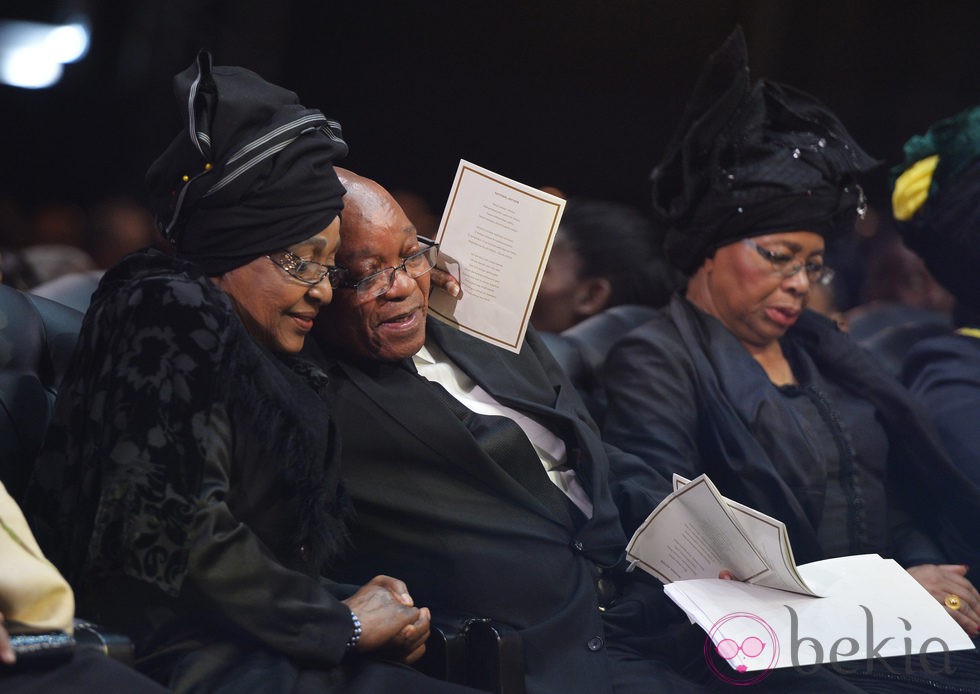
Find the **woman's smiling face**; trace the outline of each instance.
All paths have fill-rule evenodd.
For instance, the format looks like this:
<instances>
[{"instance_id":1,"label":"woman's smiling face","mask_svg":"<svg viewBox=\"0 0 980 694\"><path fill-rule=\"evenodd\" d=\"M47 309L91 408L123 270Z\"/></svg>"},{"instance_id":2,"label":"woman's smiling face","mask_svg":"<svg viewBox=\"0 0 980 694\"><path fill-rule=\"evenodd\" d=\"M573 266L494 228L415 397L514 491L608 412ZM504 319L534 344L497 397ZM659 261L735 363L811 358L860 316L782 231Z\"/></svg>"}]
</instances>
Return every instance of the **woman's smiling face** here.
<instances>
[{"instance_id":1,"label":"woman's smiling face","mask_svg":"<svg viewBox=\"0 0 980 694\"><path fill-rule=\"evenodd\" d=\"M298 353L302 348L307 334L312 328L314 319L322 306L331 302L333 294L327 277L313 285L304 283L290 275L267 256L261 256L212 280L227 293L238 316L248 331L258 342L271 351L283 353ZM334 264L334 258L340 242L340 217L309 239L284 249L301 259L329 266Z\"/></svg>"}]
</instances>

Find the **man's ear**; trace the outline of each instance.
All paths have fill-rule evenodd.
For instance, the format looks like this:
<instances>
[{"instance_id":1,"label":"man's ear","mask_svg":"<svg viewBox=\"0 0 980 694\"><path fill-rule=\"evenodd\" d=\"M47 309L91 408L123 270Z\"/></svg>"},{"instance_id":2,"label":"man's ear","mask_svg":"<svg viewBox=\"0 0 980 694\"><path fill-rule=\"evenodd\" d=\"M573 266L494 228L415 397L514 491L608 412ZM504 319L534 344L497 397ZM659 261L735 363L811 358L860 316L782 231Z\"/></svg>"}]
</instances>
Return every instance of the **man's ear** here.
<instances>
[{"instance_id":1,"label":"man's ear","mask_svg":"<svg viewBox=\"0 0 980 694\"><path fill-rule=\"evenodd\" d=\"M600 277L583 278L575 294L574 311L583 318L591 316L605 309L612 296L612 286L608 279Z\"/></svg>"}]
</instances>

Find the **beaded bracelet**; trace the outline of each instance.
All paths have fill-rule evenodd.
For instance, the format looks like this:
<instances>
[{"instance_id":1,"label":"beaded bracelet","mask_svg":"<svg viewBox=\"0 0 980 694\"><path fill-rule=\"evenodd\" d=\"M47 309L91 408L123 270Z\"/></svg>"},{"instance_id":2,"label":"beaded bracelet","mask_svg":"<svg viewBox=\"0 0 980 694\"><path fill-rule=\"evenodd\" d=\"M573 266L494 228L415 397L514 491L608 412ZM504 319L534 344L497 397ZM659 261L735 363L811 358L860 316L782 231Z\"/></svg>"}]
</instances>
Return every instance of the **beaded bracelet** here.
<instances>
[{"instance_id":1,"label":"beaded bracelet","mask_svg":"<svg viewBox=\"0 0 980 694\"><path fill-rule=\"evenodd\" d=\"M362 633L362 626L360 621L356 614L351 609L350 613L353 626L353 630L352 634L348 640L346 647L348 653L354 650L358 644Z\"/></svg>"}]
</instances>

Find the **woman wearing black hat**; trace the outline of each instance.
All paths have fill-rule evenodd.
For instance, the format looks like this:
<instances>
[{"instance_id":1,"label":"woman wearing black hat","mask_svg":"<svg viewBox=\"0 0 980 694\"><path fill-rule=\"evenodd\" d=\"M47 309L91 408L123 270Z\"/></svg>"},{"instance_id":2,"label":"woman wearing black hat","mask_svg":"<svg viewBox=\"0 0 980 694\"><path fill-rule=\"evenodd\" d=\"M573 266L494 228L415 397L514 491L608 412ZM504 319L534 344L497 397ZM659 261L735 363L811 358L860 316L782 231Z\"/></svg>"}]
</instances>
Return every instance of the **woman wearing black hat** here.
<instances>
[{"instance_id":1,"label":"woman wearing black hat","mask_svg":"<svg viewBox=\"0 0 980 694\"><path fill-rule=\"evenodd\" d=\"M621 340L610 353L604 378L610 405L603 435L609 442L641 457L665 476L708 473L723 494L786 522L796 559L803 563L834 556L875 553L894 557L941 601L948 595L960 596L950 613L972 637L980 626L980 596L959 564L977 558L980 500L960 480L911 398L826 318L806 310L811 288L831 276L824 262L825 242L850 231L865 202L854 177L874 165L832 113L808 95L784 85L749 80L744 40L738 30L710 60L663 162L652 172L654 211L666 228L665 248L669 261L689 275L688 287L658 317ZM625 519L634 528L642 518Z\"/></svg>"},{"instance_id":2,"label":"woman wearing black hat","mask_svg":"<svg viewBox=\"0 0 980 694\"><path fill-rule=\"evenodd\" d=\"M75 588L80 612L133 636L138 668L178 691L436 691L458 691L399 664L360 659L361 652L409 662L420 656L428 630L429 611L415 607L403 582L381 576L359 589L332 590L322 575L345 545L349 506L340 481L336 439L326 404L319 394L326 376L297 356L321 306L327 303L344 270L333 266L344 190L333 169L333 160L347 153L337 124L298 103L296 95L240 68L212 66L207 52L174 80L185 126L146 176L162 233L173 246L173 256L153 251L133 253L105 274L88 311L26 503L41 543Z\"/></svg>"}]
</instances>

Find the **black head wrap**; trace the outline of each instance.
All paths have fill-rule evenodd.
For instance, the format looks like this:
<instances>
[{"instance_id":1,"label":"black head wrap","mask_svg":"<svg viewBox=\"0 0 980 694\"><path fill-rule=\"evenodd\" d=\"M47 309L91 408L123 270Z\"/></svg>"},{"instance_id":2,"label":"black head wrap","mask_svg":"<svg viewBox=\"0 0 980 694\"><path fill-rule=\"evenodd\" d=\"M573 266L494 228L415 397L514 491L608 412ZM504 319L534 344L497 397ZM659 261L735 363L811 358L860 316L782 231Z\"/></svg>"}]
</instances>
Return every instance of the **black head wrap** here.
<instances>
[{"instance_id":1,"label":"black head wrap","mask_svg":"<svg viewBox=\"0 0 980 694\"><path fill-rule=\"evenodd\" d=\"M905 161L892 170L893 208L899 231L906 245L920 256L930 273L961 302L976 312L980 311L980 281L976 278L980 264L980 107L974 107L934 124L925 134L913 137L904 146Z\"/></svg>"},{"instance_id":2,"label":"black head wrap","mask_svg":"<svg viewBox=\"0 0 980 694\"><path fill-rule=\"evenodd\" d=\"M743 238L781 231L806 230L830 237L852 229L857 213L865 207L864 195L853 177L877 164L857 145L834 115L815 98L792 87L762 80L751 85L744 36L737 27L719 50L708 59L664 158L651 174L653 213L666 226L665 251L671 263L689 275L717 248Z\"/></svg>"},{"instance_id":3,"label":"black head wrap","mask_svg":"<svg viewBox=\"0 0 980 694\"><path fill-rule=\"evenodd\" d=\"M269 83L251 71L237 67L213 66L210 54L202 50L193 64L174 78L175 93L185 127L147 171L147 183L160 231L174 247L178 256L199 264L208 275L217 275L247 263L260 256L310 238L329 225L341 210L344 190L333 169L333 160L345 156L349 149L341 137L339 124L326 118L320 111L301 106L295 93Z\"/></svg>"}]
</instances>

